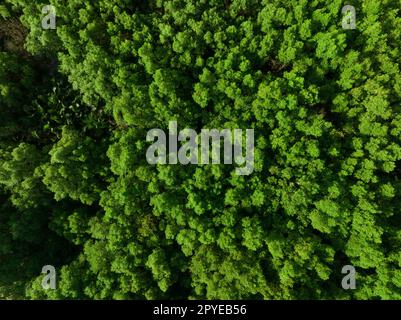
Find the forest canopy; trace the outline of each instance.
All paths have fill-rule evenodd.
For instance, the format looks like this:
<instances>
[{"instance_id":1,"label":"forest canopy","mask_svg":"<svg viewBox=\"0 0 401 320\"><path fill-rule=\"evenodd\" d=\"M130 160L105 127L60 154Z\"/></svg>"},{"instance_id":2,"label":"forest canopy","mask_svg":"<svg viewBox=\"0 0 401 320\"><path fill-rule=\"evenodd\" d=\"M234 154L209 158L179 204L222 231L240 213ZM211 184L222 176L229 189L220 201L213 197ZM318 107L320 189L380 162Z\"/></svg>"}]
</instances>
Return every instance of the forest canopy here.
<instances>
[{"instance_id":1,"label":"forest canopy","mask_svg":"<svg viewBox=\"0 0 401 320\"><path fill-rule=\"evenodd\" d=\"M401 299L401 0L393 0L159 0L35 0L4 0L0 6L0 298L7 299ZM235 175L235 165L151 165L146 161L147 131L155 127L167 131L170 121L178 121L180 128L254 129L255 135L255 161L252 175ZM345 290L341 287L342 267L351 264L357 271L356 290ZM53 265L57 271L57 289L42 288L42 266ZM347 4L356 8L356 29L343 29L342 9ZM41 27L46 4L56 7L56 29Z\"/></svg>"}]
</instances>

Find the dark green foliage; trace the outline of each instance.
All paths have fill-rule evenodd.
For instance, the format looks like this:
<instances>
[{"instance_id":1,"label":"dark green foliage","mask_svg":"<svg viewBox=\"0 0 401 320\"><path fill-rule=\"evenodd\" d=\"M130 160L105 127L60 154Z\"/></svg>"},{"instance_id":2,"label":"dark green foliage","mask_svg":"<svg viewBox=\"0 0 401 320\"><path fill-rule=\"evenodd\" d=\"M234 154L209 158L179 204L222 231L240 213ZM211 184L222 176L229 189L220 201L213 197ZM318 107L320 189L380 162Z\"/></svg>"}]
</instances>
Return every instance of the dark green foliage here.
<instances>
[{"instance_id":1,"label":"dark green foliage","mask_svg":"<svg viewBox=\"0 0 401 320\"><path fill-rule=\"evenodd\" d=\"M57 30L41 30L41 9L48 1L8 0L0 8L0 31L2 50L0 57L0 297L67 299L152 299L169 298L252 299L401 299L401 170L401 85L400 66L401 20L399 0L350 1L357 9L357 29L344 31L341 26L343 1L271 0L150 0L49 1L57 8ZM191 166L169 165L151 166L146 161L146 132L153 128L167 129L168 121L177 121L180 128L230 128L255 129L255 170L250 176L236 176L234 165ZM52 264L58 269L58 290L45 291L40 287L42 265ZM341 289L342 266L350 264L357 269L357 290ZM19 32L9 32L17 24Z\"/></svg>"}]
</instances>

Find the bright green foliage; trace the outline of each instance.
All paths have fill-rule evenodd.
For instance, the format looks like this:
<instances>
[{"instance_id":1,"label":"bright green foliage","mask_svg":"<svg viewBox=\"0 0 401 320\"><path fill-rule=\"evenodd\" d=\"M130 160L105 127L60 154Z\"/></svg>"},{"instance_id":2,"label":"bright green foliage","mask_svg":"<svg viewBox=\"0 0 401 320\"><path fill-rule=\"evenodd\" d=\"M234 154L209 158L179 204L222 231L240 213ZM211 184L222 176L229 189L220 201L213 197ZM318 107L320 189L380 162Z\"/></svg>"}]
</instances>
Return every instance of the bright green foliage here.
<instances>
[{"instance_id":1,"label":"bright green foliage","mask_svg":"<svg viewBox=\"0 0 401 320\"><path fill-rule=\"evenodd\" d=\"M0 231L0 297L67 299L155 299L159 298L258 299L401 299L401 170L401 74L401 0L373 0L344 2L339 0L149 0L50 1L57 9L57 30L41 30L41 7L49 1L6 0L0 7L0 34L5 40L0 55ZM157 127L167 131L168 121L177 121L179 128L238 128L255 130L255 171L249 176L235 176L235 165L149 165L146 161L146 132ZM40 267L51 263L58 269L58 290L44 291L41 287ZM347 3L356 6L357 29L342 30L341 8ZM357 290L341 289L343 265L353 265L357 272ZM26 29L25 49L13 33L6 33L17 16Z\"/></svg>"},{"instance_id":2,"label":"bright green foliage","mask_svg":"<svg viewBox=\"0 0 401 320\"><path fill-rule=\"evenodd\" d=\"M105 175L106 170L102 169L107 165L102 160L105 154L104 141L95 141L89 137L83 138L75 131L63 128L60 140L55 144L49 152L51 157L49 163L43 166L42 170L44 171L43 183L53 192L56 200L64 199L68 197L75 200L79 200L85 204L91 204L98 199L98 195L101 190L101 176ZM80 176L80 180L75 178Z\"/></svg>"}]
</instances>

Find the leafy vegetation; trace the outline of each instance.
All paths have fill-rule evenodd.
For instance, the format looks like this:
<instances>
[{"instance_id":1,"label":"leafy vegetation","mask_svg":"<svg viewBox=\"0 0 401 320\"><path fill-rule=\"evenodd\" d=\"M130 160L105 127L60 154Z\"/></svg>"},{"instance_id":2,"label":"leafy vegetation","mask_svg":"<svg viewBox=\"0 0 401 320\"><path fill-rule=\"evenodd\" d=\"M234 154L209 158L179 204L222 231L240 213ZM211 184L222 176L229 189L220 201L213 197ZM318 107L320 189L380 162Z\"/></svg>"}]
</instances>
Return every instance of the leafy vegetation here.
<instances>
[{"instance_id":1,"label":"leafy vegetation","mask_svg":"<svg viewBox=\"0 0 401 320\"><path fill-rule=\"evenodd\" d=\"M58 0L4 0L0 9L0 298L63 299L401 299L401 92L401 0L342 1L338 0L130 0L67 1ZM237 176L231 165L149 165L146 161L146 133L151 128L167 129L169 121L177 121L181 128L251 128L255 130L255 170L250 176ZM57 272L57 290L42 290L40 272L43 265L55 265ZM357 29L342 30L341 8L347 3L356 6ZM42 30L42 7L50 3L57 8L57 29ZM357 270L357 290L343 290L341 268L352 264Z\"/></svg>"}]
</instances>

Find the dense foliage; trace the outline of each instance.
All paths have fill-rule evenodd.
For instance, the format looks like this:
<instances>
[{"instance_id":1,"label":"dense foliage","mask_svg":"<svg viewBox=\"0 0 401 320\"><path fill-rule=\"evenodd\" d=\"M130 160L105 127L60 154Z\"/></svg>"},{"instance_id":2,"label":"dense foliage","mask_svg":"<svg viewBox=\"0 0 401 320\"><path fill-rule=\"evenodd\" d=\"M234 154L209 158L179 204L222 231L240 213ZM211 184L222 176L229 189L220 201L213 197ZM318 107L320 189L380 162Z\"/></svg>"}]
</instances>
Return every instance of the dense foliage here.
<instances>
[{"instance_id":1,"label":"dense foliage","mask_svg":"<svg viewBox=\"0 0 401 320\"><path fill-rule=\"evenodd\" d=\"M0 298L105 299L207 298L212 299L401 299L401 72L401 0L342 1L338 0L104 0L4 0L0 10ZM167 130L169 121L177 121L180 128L255 128L255 171L249 176L235 176L235 165L149 165L146 160L146 132L153 127ZM57 272L57 290L42 290L40 273L43 265L55 265ZM57 8L57 29L42 30L42 7L50 3ZM341 10L346 3L356 6L357 29L343 30ZM343 290L341 268L349 264L357 269L357 290Z\"/></svg>"}]
</instances>

